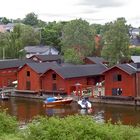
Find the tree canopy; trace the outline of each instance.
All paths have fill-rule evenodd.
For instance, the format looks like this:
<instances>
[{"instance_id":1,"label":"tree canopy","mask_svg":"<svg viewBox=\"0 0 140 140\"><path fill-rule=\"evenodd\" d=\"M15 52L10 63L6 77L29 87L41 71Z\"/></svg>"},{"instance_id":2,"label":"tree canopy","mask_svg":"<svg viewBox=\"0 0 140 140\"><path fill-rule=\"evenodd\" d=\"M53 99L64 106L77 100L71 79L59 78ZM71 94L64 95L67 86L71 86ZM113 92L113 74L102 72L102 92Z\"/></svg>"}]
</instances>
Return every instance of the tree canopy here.
<instances>
[{"instance_id":1,"label":"tree canopy","mask_svg":"<svg viewBox=\"0 0 140 140\"><path fill-rule=\"evenodd\" d=\"M112 22L105 27L109 29L105 31L104 36L104 41L105 45L102 51L102 56L106 58L110 63L111 65L121 62L121 58L122 60L125 56L125 58L129 58L129 32L127 27L126 22L124 18L118 18L117 20L112 23Z\"/></svg>"},{"instance_id":2,"label":"tree canopy","mask_svg":"<svg viewBox=\"0 0 140 140\"><path fill-rule=\"evenodd\" d=\"M77 56L78 61L74 62L82 62L82 59L86 56L87 56L91 55L94 51L94 41L92 32L91 32L89 23L84 20L80 19L76 19L69 22L65 25L62 34L62 50L64 54L64 58L66 57L65 53L67 53L69 49L70 52L74 52ZM73 55L68 54L70 55L68 56L72 56L72 58L69 58L69 62L73 62Z\"/></svg>"}]
</instances>

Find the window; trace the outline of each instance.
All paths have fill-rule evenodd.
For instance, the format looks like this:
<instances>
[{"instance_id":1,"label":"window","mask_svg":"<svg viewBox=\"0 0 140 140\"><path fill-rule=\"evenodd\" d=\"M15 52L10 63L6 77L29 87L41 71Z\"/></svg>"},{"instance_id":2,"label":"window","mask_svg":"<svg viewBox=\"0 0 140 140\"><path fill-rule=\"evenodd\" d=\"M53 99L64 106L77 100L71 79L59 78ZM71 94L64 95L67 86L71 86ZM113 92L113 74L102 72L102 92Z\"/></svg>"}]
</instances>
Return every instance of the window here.
<instances>
[{"instance_id":1,"label":"window","mask_svg":"<svg viewBox=\"0 0 140 140\"><path fill-rule=\"evenodd\" d=\"M113 81L122 81L122 75L118 74L114 74L116 75L113 75Z\"/></svg>"},{"instance_id":2,"label":"window","mask_svg":"<svg viewBox=\"0 0 140 140\"><path fill-rule=\"evenodd\" d=\"M53 83L52 85L52 89L53 91L57 90L57 88L56 83Z\"/></svg>"},{"instance_id":3,"label":"window","mask_svg":"<svg viewBox=\"0 0 140 140\"><path fill-rule=\"evenodd\" d=\"M31 85L30 81L26 81L26 90L30 90L31 86Z\"/></svg>"},{"instance_id":4,"label":"window","mask_svg":"<svg viewBox=\"0 0 140 140\"><path fill-rule=\"evenodd\" d=\"M56 80L56 74L52 74L52 79L55 80Z\"/></svg>"},{"instance_id":5,"label":"window","mask_svg":"<svg viewBox=\"0 0 140 140\"><path fill-rule=\"evenodd\" d=\"M122 95L122 88L113 88L112 91L112 95L116 96L117 95Z\"/></svg>"},{"instance_id":6,"label":"window","mask_svg":"<svg viewBox=\"0 0 140 140\"><path fill-rule=\"evenodd\" d=\"M30 76L30 71L27 71L27 76Z\"/></svg>"}]
</instances>

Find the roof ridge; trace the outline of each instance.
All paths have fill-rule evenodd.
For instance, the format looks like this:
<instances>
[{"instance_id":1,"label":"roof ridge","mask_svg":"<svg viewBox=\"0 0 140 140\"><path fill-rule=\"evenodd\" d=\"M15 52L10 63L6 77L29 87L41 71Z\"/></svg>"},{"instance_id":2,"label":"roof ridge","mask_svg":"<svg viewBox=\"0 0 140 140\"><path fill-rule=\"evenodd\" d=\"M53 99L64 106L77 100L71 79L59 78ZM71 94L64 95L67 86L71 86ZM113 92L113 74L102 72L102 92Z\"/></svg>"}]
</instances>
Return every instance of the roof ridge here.
<instances>
[{"instance_id":1,"label":"roof ridge","mask_svg":"<svg viewBox=\"0 0 140 140\"><path fill-rule=\"evenodd\" d=\"M135 70L137 70L137 68L136 68L130 64L127 63L127 65L134 69Z\"/></svg>"}]
</instances>

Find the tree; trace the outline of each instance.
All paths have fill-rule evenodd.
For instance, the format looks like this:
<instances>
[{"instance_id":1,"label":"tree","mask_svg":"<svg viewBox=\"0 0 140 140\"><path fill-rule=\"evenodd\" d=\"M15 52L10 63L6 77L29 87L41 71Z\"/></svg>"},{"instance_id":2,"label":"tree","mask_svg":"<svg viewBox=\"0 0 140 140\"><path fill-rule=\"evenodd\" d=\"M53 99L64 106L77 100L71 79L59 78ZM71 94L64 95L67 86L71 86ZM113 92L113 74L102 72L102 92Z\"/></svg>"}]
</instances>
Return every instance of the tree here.
<instances>
[{"instance_id":1,"label":"tree","mask_svg":"<svg viewBox=\"0 0 140 140\"><path fill-rule=\"evenodd\" d=\"M0 17L0 24L6 24L11 23L11 20L7 19L6 17L2 17L1 19Z\"/></svg>"},{"instance_id":2,"label":"tree","mask_svg":"<svg viewBox=\"0 0 140 140\"><path fill-rule=\"evenodd\" d=\"M119 18L113 23L108 24L108 26L105 26L108 28L108 32L107 29L104 34L104 36L105 46L102 51L102 56L106 58L110 63L112 65L118 63L122 62L121 61L121 59L125 58L129 59L129 36L128 25L127 27L126 22L124 18Z\"/></svg>"},{"instance_id":3,"label":"tree","mask_svg":"<svg viewBox=\"0 0 140 140\"><path fill-rule=\"evenodd\" d=\"M86 56L93 54L94 50L94 44L93 35L90 29L89 23L84 20L80 19L76 19L69 22L65 25L62 34L62 50L64 54L64 58L65 57L68 49L74 50L74 54L78 56L77 59L78 59L77 62L82 62L83 58ZM71 56L73 57L68 59L72 62L75 58L74 59L72 54Z\"/></svg>"},{"instance_id":4,"label":"tree","mask_svg":"<svg viewBox=\"0 0 140 140\"><path fill-rule=\"evenodd\" d=\"M0 49L2 53L3 48L5 51L5 57L8 58L19 58L21 53L19 53L21 49L22 50L26 45L38 45L40 42L40 35L39 31L36 30L30 26L19 24L18 24L14 27L13 32L9 32L3 33L0 34ZM3 56L3 54L1 53L0 54L1 59Z\"/></svg>"},{"instance_id":5,"label":"tree","mask_svg":"<svg viewBox=\"0 0 140 140\"><path fill-rule=\"evenodd\" d=\"M41 44L46 45L51 45L55 47L60 51L61 51L61 44L62 32L63 26L67 23L63 22L58 22L58 23L54 21L55 22L50 22L45 26L47 27L44 27L41 31Z\"/></svg>"},{"instance_id":6,"label":"tree","mask_svg":"<svg viewBox=\"0 0 140 140\"><path fill-rule=\"evenodd\" d=\"M27 14L25 18L23 19L23 23L27 25L36 26L38 25L38 16L34 13L33 12L28 14Z\"/></svg>"}]
</instances>

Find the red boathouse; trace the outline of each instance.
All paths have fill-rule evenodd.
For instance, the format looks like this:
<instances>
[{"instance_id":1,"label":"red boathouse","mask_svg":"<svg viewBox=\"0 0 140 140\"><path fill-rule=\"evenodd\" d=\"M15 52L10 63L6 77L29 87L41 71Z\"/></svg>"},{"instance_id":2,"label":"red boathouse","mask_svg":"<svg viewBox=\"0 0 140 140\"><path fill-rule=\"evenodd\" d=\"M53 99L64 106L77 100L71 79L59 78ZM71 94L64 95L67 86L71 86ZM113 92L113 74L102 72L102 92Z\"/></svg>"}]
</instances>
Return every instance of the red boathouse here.
<instances>
[{"instance_id":1,"label":"red boathouse","mask_svg":"<svg viewBox=\"0 0 140 140\"><path fill-rule=\"evenodd\" d=\"M138 69L139 64L136 64L133 63L129 64L119 64L111 68L106 70L103 74L105 75L105 96L119 96L136 97L140 97L140 85L139 87L140 82L140 78L139 67Z\"/></svg>"},{"instance_id":2,"label":"red boathouse","mask_svg":"<svg viewBox=\"0 0 140 140\"><path fill-rule=\"evenodd\" d=\"M69 94L73 91L76 90L77 83L78 83L82 86L93 86L98 82L102 81L105 78L102 76L102 72L107 68L105 66L100 64L88 65L60 65L56 63L48 63L44 62L46 63L32 63L24 65L19 71L18 74L18 90L24 90L39 91L41 90L45 92L54 92L65 93Z\"/></svg>"}]
</instances>

